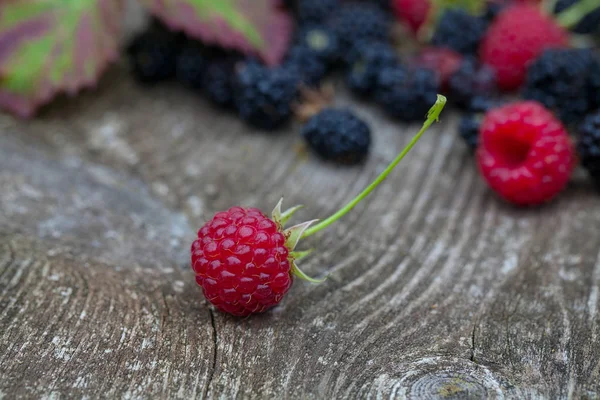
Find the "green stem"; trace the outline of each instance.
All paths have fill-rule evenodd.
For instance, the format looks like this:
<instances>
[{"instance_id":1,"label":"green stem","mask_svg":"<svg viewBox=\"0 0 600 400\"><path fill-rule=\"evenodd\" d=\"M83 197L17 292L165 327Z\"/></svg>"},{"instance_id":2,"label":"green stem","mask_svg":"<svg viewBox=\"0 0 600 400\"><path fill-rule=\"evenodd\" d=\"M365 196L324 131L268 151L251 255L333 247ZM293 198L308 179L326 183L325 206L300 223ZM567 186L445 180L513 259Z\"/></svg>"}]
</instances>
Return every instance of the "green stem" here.
<instances>
[{"instance_id":1,"label":"green stem","mask_svg":"<svg viewBox=\"0 0 600 400\"><path fill-rule=\"evenodd\" d=\"M563 27L568 29L573 27L577 25L584 17L596 9L600 7L600 2L597 0L581 0L576 3L558 14L556 17L557 22Z\"/></svg>"},{"instance_id":2,"label":"green stem","mask_svg":"<svg viewBox=\"0 0 600 400\"><path fill-rule=\"evenodd\" d=\"M392 171L412 148L417 142L423 134L434 122L438 120L440 114L446 103L446 98L438 93L437 100L427 114L427 118L419 132L415 135L404 149L400 153L374 181L364 189L361 193L342 208L326 219L306 230L302 237L307 237L316 233L326 228L335 222L351 210L374 190L379 184L385 180Z\"/></svg>"}]
</instances>

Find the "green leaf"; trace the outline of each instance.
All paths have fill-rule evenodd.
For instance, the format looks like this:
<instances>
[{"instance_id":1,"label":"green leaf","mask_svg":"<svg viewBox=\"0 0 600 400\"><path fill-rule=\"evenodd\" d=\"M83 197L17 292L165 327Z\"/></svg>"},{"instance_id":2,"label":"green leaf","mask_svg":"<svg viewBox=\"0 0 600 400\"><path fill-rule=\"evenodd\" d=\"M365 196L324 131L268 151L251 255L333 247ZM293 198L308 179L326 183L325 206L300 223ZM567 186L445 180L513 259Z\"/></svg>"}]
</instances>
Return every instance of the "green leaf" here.
<instances>
[{"instance_id":1,"label":"green leaf","mask_svg":"<svg viewBox=\"0 0 600 400\"><path fill-rule=\"evenodd\" d=\"M0 106L22 117L30 117L40 105L46 103L57 93L62 91L73 94L83 87L93 86L108 63L118 57L117 44L122 7L121 0L1 0L0 5Z\"/></svg>"},{"instance_id":2,"label":"green leaf","mask_svg":"<svg viewBox=\"0 0 600 400\"><path fill-rule=\"evenodd\" d=\"M271 65L276 64L282 59L287 49L293 28L292 20L278 5L278 0L141 0L151 12L173 29L180 30L207 43L219 45L226 48L236 49L247 54L254 54L262 58L266 63Z\"/></svg>"}]
</instances>

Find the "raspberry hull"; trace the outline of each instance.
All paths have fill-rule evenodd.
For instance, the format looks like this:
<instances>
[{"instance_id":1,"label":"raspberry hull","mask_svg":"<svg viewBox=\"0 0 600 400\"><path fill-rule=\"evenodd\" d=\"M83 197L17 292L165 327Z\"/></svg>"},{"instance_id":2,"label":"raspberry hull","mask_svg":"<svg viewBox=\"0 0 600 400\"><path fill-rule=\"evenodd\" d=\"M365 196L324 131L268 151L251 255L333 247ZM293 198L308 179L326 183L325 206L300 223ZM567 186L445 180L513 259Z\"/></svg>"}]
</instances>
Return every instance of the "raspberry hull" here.
<instances>
[{"instance_id":1,"label":"raspberry hull","mask_svg":"<svg viewBox=\"0 0 600 400\"><path fill-rule=\"evenodd\" d=\"M280 302L291 286L293 281L288 250L285 245L286 238L280 226L257 209L250 208L233 207L226 211L218 213L198 231L198 239L193 242L191 250L192 254L191 259L197 282L201 287L206 298L219 310L238 316L244 316L265 311Z\"/></svg>"},{"instance_id":2,"label":"raspberry hull","mask_svg":"<svg viewBox=\"0 0 600 400\"><path fill-rule=\"evenodd\" d=\"M573 146L565 129L552 113L536 102L524 101L493 109L487 113L482 124L480 135L480 145L477 151L477 160L480 171L492 189L507 201L517 205L534 205L543 203L553 198L566 186L575 163L575 159Z\"/></svg>"}]
</instances>

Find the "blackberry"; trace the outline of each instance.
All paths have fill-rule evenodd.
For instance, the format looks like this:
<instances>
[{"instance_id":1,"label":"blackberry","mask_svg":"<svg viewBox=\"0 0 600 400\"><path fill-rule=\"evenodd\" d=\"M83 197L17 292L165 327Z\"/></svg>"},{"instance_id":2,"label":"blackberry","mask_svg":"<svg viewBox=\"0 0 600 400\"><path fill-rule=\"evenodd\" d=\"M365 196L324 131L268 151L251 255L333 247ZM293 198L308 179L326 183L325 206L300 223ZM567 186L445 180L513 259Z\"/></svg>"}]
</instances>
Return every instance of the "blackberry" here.
<instances>
[{"instance_id":1,"label":"blackberry","mask_svg":"<svg viewBox=\"0 0 600 400\"><path fill-rule=\"evenodd\" d=\"M323 78L325 77L327 70L326 66L310 48L301 46L295 46L290 49L284 62L283 67L294 71L294 72L299 78L300 82L308 86L318 86Z\"/></svg>"},{"instance_id":2,"label":"blackberry","mask_svg":"<svg viewBox=\"0 0 600 400\"><path fill-rule=\"evenodd\" d=\"M600 2L597 8L583 17L571 30L574 32L582 34L587 34L596 33L600 32ZM557 14L580 2L581 0L558 0L555 5L554 12Z\"/></svg>"},{"instance_id":3,"label":"blackberry","mask_svg":"<svg viewBox=\"0 0 600 400\"><path fill-rule=\"evenodd\" d=\"M310 23L319 23L325 21L339 6L339 0L298 0L297 7L297 15L301 24Z\"/></svg>"},{"instance_id":4,"label":"blackberry","mask_svg":"<svg viewBox=\"0 0 600 400\"><path fill-rule=\"evenodd\" d=\"M433 71L421 68L411 71L399 66L381 69L377 77L375 93L375 98L389 114L403 121L409 122L422 120L431 106L436 100L439 89L439 81L436 75Z\"/></svg>"},{"instance_id":5,"label":"blackberry","mask_svg":"<svg viewBox=\"0 0 600 400\"><path fill-rule=\"evenodd\" d=\"M182 47L179 52L176 59L176 77L179 82L193 89L201 89L203 82L203 78L207 62L206 49L201 43L193 40L188 40Z\"/></svg>"},{"instance_id":6,"label":"blackberry","mask_svg":"<svg viewBox=\"0 0 600 400\"><path fill-rule=\"evenodd\" d=\"M363 96L372 94L375 86L377 75L382 68L387 67L396 67L399 63L398 57L394 48L388 44L384 43L374 43L369 46L365 46L361 49L360 54L350 67L346 80L348 85L355 93Z\"/></svg>"},{"instance_id":7,"label":"blackberry","mask_svg":"<svg viewBox=\"0 0 600 400\"><path fill-rule=\"evenodd\" d=\"M356 164L361 162L367 157L371 141L371 134L369 126L350 111L346 109L341 109L327 108L309 119L302 129L302 134L309 146L317 155L326 160L332 161L342 164Z\"/></svg>"},{"instance_id":8,"label":"blackberry","mask_svg":"<svg viewBox=\"0 0 600 400\"><path fill-rule=\"evenodd\" d=\"M467 113L462 116L459 125L459 133L461 137L464 141L468 148L473 151L477 148L479 141L479 132L481 124L483 120L483 116L479 114L473 113Z\"/></svg>"},{"instance_id":9,"label":"blackberry","mask_svg":"<svg viewBox=\"0 0 600 400\"><path fill-rule=\"evenodd\" d=\"M136 36L127 47L127 52L131 68L135 78L141 83L150 84L166 80L174 76L176 67L176 61L179 45L179 38L176 34L158 26L153 26L152 28Z\"/></svg>"},{"instance_id":10,"label":"blackberry","mask_svg":"<svg viewBox=\"0 0 600 400\"><path fill-rule=\"evenodd\" d=\"M492 108L498 106L497 102L488 97L482 96L474 96L469 102L466 108L467 112L461 118L459 125L459 134L469 149L473 151L477 148L479 141L479 135L480 127L486 112Z\"/></svg>"},{"instance_id":11,"label":"blackberry","mask_svg":"<svg viewBox=\"0 0 600 400\"><path fill-rule=\"evenodd\" d=\"M590 104L590 110L594 110L600 107L600 54L594 54L592 59L588 79L588 97Z\"/></svg>"},{"instance_id":12,"label":"blackberry","mask_svg":"<svg viewBox=\"0 0 600 400\"><path fill-rule=\"evenodd\" d=\"M487 29L488 23L484 18L469 14L463 10L457 9L448 9L442 15L437 25L431 41L434 46L450 48L464 55L475 54L478 50L479 44Z\"/></svg>"},{"instance_id":13,"label":"blackberry","mask_svg":"<svg viewBox=\"0 0 600 400\"><path fill-rule=\"evenodd\" d=\"M582 166L586 169L592 178L600 185L600 110L595 113L588 115L584 120L579 129L579 137L577 147Z\"/></svg>"},{"instance_id":14,"label":"blackberry","mask_svg":"<svg viewBox=\"0 0 600 400\"><path fill-rule=\"evenodd\" d=\"M296 42L300 46L310 49L322 62L328 66L332 65L337 61L339 54L339 42L336 34L329 28L323 25L313 25L302 28L298 34Z\"/></svg>"},{"instance_id":15,"label":"blackberry","mask_svg":"<svg viewBox=\"0 0 600 400\"><path fill-rule=\"evenodd\" d=\"M578 122L590 109L591 104L588 92L588 82L593 60L591 52L586 49L548 49L528 67L523 93L523 98L537 101L556 113L559 118L567 125Z\"/></svg>"},{"instance_id":16,"label":"blackberry","mask_svg":"<svg viewBox=\"0 0 600 400\"><path fill-rule=\"evenodd\" d=\"M467 108L473 97L478 96L492 94L495 88L495 74L492 68L485 65L480 65L476 59L471 57L466 57L461 63L459 67L450 77L448 81L448 88L450 96L457 106L463 109Z\"/></svg>"},{"instance_id":17,"label":"blackberry","mask_svg":"<svg viewBox=\"0 0 600 400\"><path fill-rule=\"evenodd\" d=\"M328 20L328 24L336 34L340 43L340 51L342 55L346 54L350 51L356 43L363 41L375 42L376 41L384 42L389 41L390 35L391 21L387 14L376 5L367 3L359 3L351 2L340 7L338 11Z\"/></svg>"},{"instance_id":18,"label":"blackberry","mask_svg":"<svg viewBox=\"0 0 600 400\"><path fill-rule=\"evenodd\" d=\"M221 55L210 59L204 73L202 86L205 93L211 102L219 106L227 108L233 106L233 85L234 67L241 57L233 55Z\"/></svg>"},{"instance_id":19,"label":"blackberry","mask_svg":"<svg viewBox=\"0 0 600 400\"><path fill-rule=\"evenodd\" d=\"M479 113L484 113L492 108L497 107L501 105L498 101L486 96L474 96L469 102L466 108L466 112Z\"/></svg>"},{"instance_id":20,"label":"blackberry","mask_svg":"<svg viewBox=\"0 0 600 400\"><path fill-rule=\"evenodd\" d=\"M266 130L272 130L280 126L290 118L292 112L291 105L297 94L298 77L286 68L268 68L255 62L249 61L237 71L234 83L234 101L241 118L251 125Z\"/></svg>"}]
</instances>

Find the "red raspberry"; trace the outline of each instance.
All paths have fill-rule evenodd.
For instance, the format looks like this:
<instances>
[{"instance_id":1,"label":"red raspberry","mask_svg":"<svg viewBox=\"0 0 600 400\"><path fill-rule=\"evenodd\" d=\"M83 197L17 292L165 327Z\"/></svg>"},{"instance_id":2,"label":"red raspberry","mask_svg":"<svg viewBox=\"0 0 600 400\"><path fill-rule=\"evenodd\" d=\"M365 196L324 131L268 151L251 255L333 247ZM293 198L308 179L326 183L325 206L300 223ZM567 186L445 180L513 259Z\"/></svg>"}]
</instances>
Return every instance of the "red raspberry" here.
<instances>
[{"instance_id":1,"label":"red raspberry","mask_svg":"<svg viewBox=\"0 0 600 400\"><path fill-rule=\"evenodd\" d=\"M556 47L565 47L568 43L568 33L548 16L542 13L539 6L528 3L510 5L495 19L481 43L480 56L483 62L491 66L496 72L498 85L501 89L510 90L520 87L523 82L528 64L532 61L546 49Z\"/></svg>"},{"instance_id":2,"label":"red raspberry","mask_svg":"<svg viewBox=\"0 0 600 400\"><path fill-rule=\"evenodd\" d=\"M439 47L426 47L410 62L413 66L430 69L435 72L439 76L441 87L446 88L449 79L459 68L463 59L463 56L451 49Z\"/></svg>"},{"instance_id":3,"label":"red raspberry","mask_svg":"<svg viewBox=\"0 0 600 400\"><path fill-rule=\"evenodd\" d=\"M413 33L417 33L420 28L427 18L428 13L431 7L430 0L393 0L393 7L394 13L397 19L404 22Z\"/></svg>"},{"instance_id":4,"label":"red raspberry","mask_svg":"<svg viewBox=\"0 0 600 400\"><path fill-rule=\"evenodd\" d=\"M523 101L490 110L483 119L480 132L480 143L477 153L477 160L480 171L490 187L506 200L517 205L533 205L540 204L551 199L563 189L567 183L574 166L575 158L573 146L566 130L553 114L537 102Z\"/></svg>"},{"instance_id":5,"label":"red raspberry","mask_svg":"<svg viewBox=\"0 0 600 400\"><path fill-rule=\"evenodd\" d=\"M197 282L202 288L206 298L220 310L239 316L262 312L280 302L293 283L288 249L285 244L286 238L281 226L263 214L259 209L251 208L233 207L226 211L218 213L198 231L198 239L193 242L191 259Z\"/></svg>"}]
</instances>

